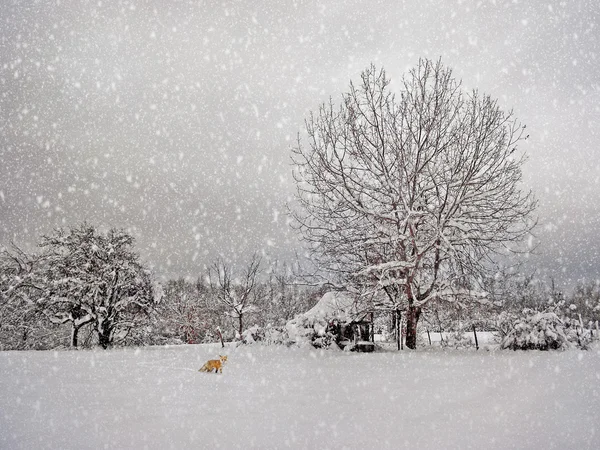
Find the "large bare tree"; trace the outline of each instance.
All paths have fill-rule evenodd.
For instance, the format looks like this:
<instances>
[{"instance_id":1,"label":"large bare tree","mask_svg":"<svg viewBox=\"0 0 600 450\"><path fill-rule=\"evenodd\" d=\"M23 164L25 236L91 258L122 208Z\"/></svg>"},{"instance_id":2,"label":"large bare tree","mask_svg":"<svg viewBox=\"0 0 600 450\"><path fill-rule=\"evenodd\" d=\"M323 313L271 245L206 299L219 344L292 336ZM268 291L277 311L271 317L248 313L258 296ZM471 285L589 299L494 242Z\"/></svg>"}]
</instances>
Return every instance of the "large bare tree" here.
<instances>
[{"instance_id":1,"label":"large bare tree","mask_svg":"<svg viewBox=\"0 0 600 450\"><path fill-rule=\"evenodd\" d=\"M466 92L448 69L440 63L422 59L402 80L398 94L394 94L384 71L372 66L363 73L359 85L351 84L340 105L324 104L306 120L307 146L300 138L292 156L296 164L297 198L299 205L292 213L323 272L337 276L337 280L360 289L363 294L382 294L394 307L407 309L407 346L415 349L417 324L423 306L435 298L449 300L472 293L474 280L489 268L493 255L519 242L530 232L534 222L531 217L536 205L533 195L520 189L522 157L515 147L525 138L524 127L508 112L504 112L490 96L474 91Z\"/></svg>"}]
</instances>

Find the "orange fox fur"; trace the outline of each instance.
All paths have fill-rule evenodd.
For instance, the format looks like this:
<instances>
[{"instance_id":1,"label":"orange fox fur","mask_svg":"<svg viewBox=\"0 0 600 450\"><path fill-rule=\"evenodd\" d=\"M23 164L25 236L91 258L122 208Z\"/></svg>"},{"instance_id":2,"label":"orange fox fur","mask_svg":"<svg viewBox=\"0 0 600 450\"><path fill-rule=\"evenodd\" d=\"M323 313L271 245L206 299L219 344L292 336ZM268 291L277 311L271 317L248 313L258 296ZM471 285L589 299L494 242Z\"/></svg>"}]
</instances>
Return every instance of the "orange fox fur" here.
<instances>
[{"instance_id":1,"label":"orange fox fur","mask_svg":"<svg viewBox=\"0 0 600 450\"><path fill-rule=\"evenodd\" d=\"M205 363L199 370L199 371L204 372L212 372L213 368L215 371L215 373L222 373L222 369L224 364L227 360L227 356L218 355L220 359L216 360L210 360Z\"/></svg>"}]
</instances>

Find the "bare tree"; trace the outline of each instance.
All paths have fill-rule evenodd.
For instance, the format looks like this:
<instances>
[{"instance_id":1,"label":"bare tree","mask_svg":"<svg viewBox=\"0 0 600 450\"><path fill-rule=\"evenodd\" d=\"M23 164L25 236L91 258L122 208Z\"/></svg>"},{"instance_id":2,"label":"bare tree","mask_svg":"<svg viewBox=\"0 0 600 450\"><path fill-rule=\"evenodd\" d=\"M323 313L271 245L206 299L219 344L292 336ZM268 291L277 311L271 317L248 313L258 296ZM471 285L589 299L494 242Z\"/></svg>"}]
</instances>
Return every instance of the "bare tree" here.
<instances>
[{"instance_id":1,"label":"bare tree","mask_svg":"<svg viewBox=\"0 0 600 450\"><path fill-rule=\"evenodd\" d=\"M237 333L241 336L243 331L244 323L244 317L249 313L255 311L258 297L260 294L258 287L258 278L260 271L261 259L255 253L239 278L234 278L233 269L223 259L218 259L208 270L208 281L214 293L220 304L224 306L230 316L237 321Z\"/></svg>"},{"instance_id":2,"label":"bare tree","mask_svg":"<svg viewBox=\"0 0 600 450\"><path fill-rule=\"evenodd\" d=\"M263 288L265 292L260 307L260 325L264 326L268 324L284 324L298 314L308 311L318 300L317 291L314 287L305 285L301 283L302 279L296 272L298 269L286 263L281 264L277 261L273 261L267 270L268 275Z\"/></svg>"},{"instance_id":3,"label":"bare tree","mask_svg":"<svg viewBox=\"0 0 600 450\"><path fill-rule=\"evenodd\" d=\"M399 96L392 94L385 72L372 66L364 72L359 86L351 85L338 108L331 101L306 120L308 146L303 146L300 138L292 156L296 164L297 198L299 205L292 213L323 272L335 275L338 281L355 287L365 295L384 295L393 307L407 309L407 346L415 349L417 324L423 306L433 299L451 299L472 295L477 276L489 269L494 254L522 240L534 225L531 217L537 203L531 194L519 189L523 157L515 151L517 144L525 138L524 129L511 113L503 112L495 100L476 91L464 92L460 84L440 62L422 60L402 81Z\"/></svg>"},{"instance_id":4,"label":"bare tree","mask_svg":"<svg viewBox=\"0 0 600 450\"><path fill-rule=\"evenodd\" d=\"M164 287L164 295L156 309L158 314L162 337L179 339L186 343L197 343L202 342L213 337L214 330L219 326L219 316L215 310L208 305L210 292L209 287L204 285L200 278L195 282L189 282L181 278L177 280L169 280Z\"/></svg>"}]
</instances>

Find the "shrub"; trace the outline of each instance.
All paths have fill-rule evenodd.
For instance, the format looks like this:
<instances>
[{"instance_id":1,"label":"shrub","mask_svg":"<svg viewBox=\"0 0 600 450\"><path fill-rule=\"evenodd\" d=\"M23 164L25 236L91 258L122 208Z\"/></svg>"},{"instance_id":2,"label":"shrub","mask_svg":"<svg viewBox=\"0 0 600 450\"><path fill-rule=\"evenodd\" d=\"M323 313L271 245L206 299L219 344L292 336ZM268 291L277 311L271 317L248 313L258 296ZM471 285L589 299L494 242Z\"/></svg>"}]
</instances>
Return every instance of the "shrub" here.
<instances>
[{"instance_id":1,"label":"shrub","mask_svg":"<svg viewBox=\"0 0 600 450\"><path fill-rule=\"evenodd\" d=\"M332 326L327 317L323 316L307 316L301 314L287 323L286 328L290 344L303 345L309 344L317 348L328 348L337 341L336 327Z\"/></svg>"},{"instance_id":2,"label":"shrub","mask_svg":"<svg viewBox=\"0 0 600 450\"><path fill-rule=\"evenodd\" d=\"M570 342L576 344L580 349L588 350L593 338L591 330L582 328L580 320L566 318L562 320L565 324L565 333Z\"/></svg>"},{"instance_id":3,"label":"shrub","mask_svg":"<svg viewBox=\"0 0 600 450\"><path fill-rule=\"evenodd\" d=\"M526 308L521 316L517 316L509 314L502 314L500 328L505 332L500 345L502 349L523 350L549 350L566 349L571 347L571 342L565 330L565 324L556 313L548 311L544 312L538 312Z\"/></svg>"},{"instance_id":4,"label":"shrub","mask_svg":"<svg viewBox=\"0 0 600 450\"><path fill-rule=\"evenodd\" d=\"M446 334L440 344L443 348L447 348L464 349L469 348L475 346L474 341L467 336L464 331L457 331L450 333Z\"/></svg>"}]
</instances>

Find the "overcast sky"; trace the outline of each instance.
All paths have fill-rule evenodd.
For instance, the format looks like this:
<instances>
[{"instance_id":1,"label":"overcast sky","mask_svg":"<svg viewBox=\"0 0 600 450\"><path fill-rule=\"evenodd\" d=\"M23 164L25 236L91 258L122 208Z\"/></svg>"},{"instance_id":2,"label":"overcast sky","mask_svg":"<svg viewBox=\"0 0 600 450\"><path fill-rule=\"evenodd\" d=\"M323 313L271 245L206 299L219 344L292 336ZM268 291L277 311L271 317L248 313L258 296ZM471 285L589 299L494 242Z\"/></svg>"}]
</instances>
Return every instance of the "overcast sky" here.
<instances>
[{"instance_id":1,"label":"overcast sky","mask_svg":"<svg viewBox=\"0 0 600 450\"><path fill-rule=\"evenodd\" d=\"M552 276L567 287L579 278L600 279L600 2L590 1L352 1L166 1L52 1L3 0L0 5L0 245L14 242L28 248L56 226L73 226L84 220L104 228L112 226L128 229L136 238L139 254L160 277L195 276L219 254L241 261L257 250L269 258L288 258L299 245L297 236L286 226L285 203L293 193L289 150L308 113L331 96L335 101L371 62L386 69L389 77L397 80L422 57L441 58L470 89L475 87L495 97L527 126L525 189L532 189L540 200L538 238L542 241L534 262L543 277Z\"/></svg>"}]
</instances>

